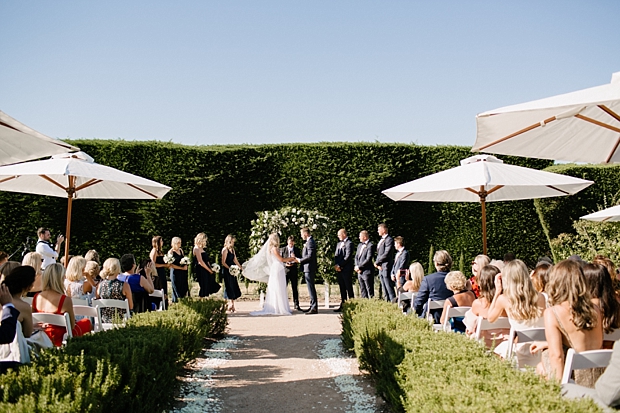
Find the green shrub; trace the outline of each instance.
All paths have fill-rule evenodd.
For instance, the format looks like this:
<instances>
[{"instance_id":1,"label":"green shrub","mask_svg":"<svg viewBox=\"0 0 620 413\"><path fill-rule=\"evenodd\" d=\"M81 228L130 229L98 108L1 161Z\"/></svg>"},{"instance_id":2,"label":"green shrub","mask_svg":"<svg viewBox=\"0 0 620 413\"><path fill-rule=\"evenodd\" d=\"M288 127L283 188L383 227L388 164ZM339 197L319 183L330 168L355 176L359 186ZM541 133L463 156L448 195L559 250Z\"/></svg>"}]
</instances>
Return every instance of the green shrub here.
<instances>
[{"instance_id":1,"label":"green shrub","mask_svg":"<svg viewBox=\"0 0 620 413\"><path fill-rule=\"evenodd\" d=\"M413 316L403 316L395 306L375 300L352 300L346 302L342 318L344 347L355 351L360 363L360 367L368 372L375 382L378 392L396 411L417 412L479 412L483 411L502 412L526 411L537 412L597 412L601 410L590 400L570 401L561 397L558 384L545 382L533 373L518 371L489 352L482 345L459 334L449 333L434 333L427 322Z\"/></svg>"}]
</instances>

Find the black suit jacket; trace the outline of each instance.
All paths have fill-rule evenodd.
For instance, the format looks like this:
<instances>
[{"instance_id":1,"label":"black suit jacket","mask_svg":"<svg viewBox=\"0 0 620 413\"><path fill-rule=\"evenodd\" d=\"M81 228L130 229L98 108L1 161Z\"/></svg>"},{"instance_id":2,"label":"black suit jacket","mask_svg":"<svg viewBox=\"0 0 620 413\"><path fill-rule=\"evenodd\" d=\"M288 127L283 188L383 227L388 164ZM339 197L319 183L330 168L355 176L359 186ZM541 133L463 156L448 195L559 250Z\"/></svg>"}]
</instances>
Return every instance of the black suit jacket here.
<instances>
[{"instance_id":1,"label":"black suit jacket","mask_svg":"<svg viewBox=\"0 0 620 413\"><path fill-rule=\"evenodd\" d=\"M285 264L285 273L289 276L294 276L298 275L298 263L293 261L292 265ZM288 245L284 247L280 248L280 253L283 258L290 258ZM300 249L296 246L294 246L293 249L296 258L300 258L301 254Z\"/></svg>"},{"instance_id":2,"label":"black suit jacket","mask_svg":"<svg viewBox=\"0 0 620 413\"><path fill-rule=\"evenodd\" d=\"M313 237L310 236L306 241L303 248L302 253L302 257L300 261L301 266L304 273L308 273L315 274L317 269L317 257L316 244Z\"/></svg>"},{"instance_id":3,"label":"black suit jacket","mask_svg":"<svg viewBox=\"0 0 620 413\"><path fill-rule=\"evenodd\" d=\"M2 315L0 325L0 344L7 344L11 343L14 339L16 332L16 327L19 315L19 311L15 307L11 306L5 306L2 310Z\"/></svg>"},{"instance_id":4,"label":"black suit jacket","mask_svg":"<svg viewBox=\"0 0 620 413\"><path fill-rule=\"evenodd\" d=\"M397 251L396 255L399 257L397 259L396 256L392 270L392 276L398 278L400 270L405 270L409 268L410 263L410 259L408 251L404 248L402 252L399 256Z\"/></svg>"},{"instance_id":5,"label":"black suit jacket","mask_svg":"<svg viewBox=\"0 0 620 413\"><path fill-rule=\"evenodd\" d=\"M372 260L374 253L374 245L371 241L367 241L365 248L362 248L363 244L361 242L358 246L355 258L355 265L362 271L362 275L372 275L374 271L374 268Z\"/></svg>"},{"instance_id":6,"label":"black suit jacket","mask_svg":"<svg viewBox=\"0 0 620 413\"><path fill-rule=\"evenodd\" d=\"M382 270L387 270L387 275L391 274L391 272L394 260L394 242L391 236L387 235L383 241L383 242L380 241L377 247L377 257L375 263L376 265L381 266Z\"/></svg>"},{"instance_id":7,"label":"black suit jacket","mask_svg":"<svg viewBox=\"0 0 620 413\"><path fill-rule=\"evenodd\" d=\"M335 264L341 268L341 272L347 273L351 273L354 265L353 244L349 238L346 238L344 242L343 248L339 248L341 244L341 241L336 245L335 258Z\"/></svg>"}]
</instances>

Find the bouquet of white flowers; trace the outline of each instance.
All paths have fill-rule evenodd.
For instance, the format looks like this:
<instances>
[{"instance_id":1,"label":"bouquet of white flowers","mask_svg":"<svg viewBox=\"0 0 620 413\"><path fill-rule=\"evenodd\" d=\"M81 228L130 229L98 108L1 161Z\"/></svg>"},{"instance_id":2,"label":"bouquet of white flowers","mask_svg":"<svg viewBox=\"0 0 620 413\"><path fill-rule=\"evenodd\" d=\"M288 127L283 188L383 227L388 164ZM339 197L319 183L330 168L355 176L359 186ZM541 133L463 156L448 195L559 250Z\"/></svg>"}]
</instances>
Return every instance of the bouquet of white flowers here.
<instances>
[{"instance_id":1,"label":"bouquet of white flowers","mask_svg":"<svg viewBox=\"0 0 620 413\"><path fill-rule=\"evenodd\" d=\"M241 273L241 269L236 265L231 265L229 269L229 271L231 275L236 277L240 275Z\"/></svg>"},{"instance_id":2,"label":"bouquet of white flowers","mask_svg":"<svg viewBox=\"0 0 620 413\"><path fill-rule=\"evenodd\" d=\"M220 269L220 265L216 263L211 264L211 266L212 270L216 273L219 273Z\"/></svg>"},{"instance_id":3,"label":"bouquet of white flowers","mask_svg":"<svg viewBox=\"0 0 620 413\"><path fill-rule=\"evenodd\" d=\"M180 260L180 264L183 265L189 265L190 263L191 262L189 257L186 256L184 257Z\"/></svg>"},{"instance_id":4,"label":"bouquet of white flowers","mask_svg":"<svg viewBox=\"0 0 620 413\"><path fill-rule=\"evenodd\" d=\"M166 264L172 264L174 261L174 257L171 253L167 253L169 254L164 255L163 259Z\"/></svg>"}]
</instances>

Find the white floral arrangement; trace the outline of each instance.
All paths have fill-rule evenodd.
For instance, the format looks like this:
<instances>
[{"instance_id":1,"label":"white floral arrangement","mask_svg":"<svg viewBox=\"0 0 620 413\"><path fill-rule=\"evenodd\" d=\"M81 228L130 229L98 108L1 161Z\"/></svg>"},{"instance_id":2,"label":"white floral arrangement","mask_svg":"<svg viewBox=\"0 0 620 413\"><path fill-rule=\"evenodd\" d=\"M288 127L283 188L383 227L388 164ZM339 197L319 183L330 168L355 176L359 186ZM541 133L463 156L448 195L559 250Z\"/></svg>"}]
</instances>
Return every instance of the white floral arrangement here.
<instances>
[{"instance_id":1,"label":"white floral arrangement","mask_svg":"<svg viewBox=\"0 0 620 413\"><path fill-rule=\"evenodd\" d=\"M220 269L220 265L216 263L212 263L214 264L211 264L211 267L214 272L219 273Z\"/></svg>"},{"instance_id":2,"label":"white floral arrangement","mask_svg":"<svg viewBox=\"0 0 620 413\"><path fill-rule=\"evenodd\" d=\"M163 256L164 263L168 264L172 264L174 261L174 256L170 253L167 254Z\"/></svg>"},{"instance_id":3,"label":"white floral arrangement","mask_svg":"<svg viewBox=\"0 0 620 413\"><path fill-rule=\"evenodd\" d=\"M184 257L180 260L180 265L189 265L191 261L189 257L186 256Z\"/></svg>"},{"instance_id":4,"label":"white floral arrangement","mask_svg":"<svg viewBox=\"0 0 620 413\"><path fill-rule=\"evenodd\" d=\"M230 274L233 276L237 277L241 274L241 270L239 266L235 265L231 265L229 269Z\"/></svg>"}]
</instances>

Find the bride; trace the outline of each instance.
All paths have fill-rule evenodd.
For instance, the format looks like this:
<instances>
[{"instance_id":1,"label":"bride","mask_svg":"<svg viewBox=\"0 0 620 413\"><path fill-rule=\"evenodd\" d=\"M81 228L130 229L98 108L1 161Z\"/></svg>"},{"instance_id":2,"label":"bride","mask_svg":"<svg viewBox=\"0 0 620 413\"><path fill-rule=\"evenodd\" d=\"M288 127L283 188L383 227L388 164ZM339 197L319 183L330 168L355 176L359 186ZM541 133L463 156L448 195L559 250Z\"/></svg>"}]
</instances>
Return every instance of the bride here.
<instances>
[{"instance_id":1,"label":"bride","mask_svg":"<svg viewBox=\"0 0 620 413\"><path fill-rule=\"evenodd\" d=\"M243 273L246 278L257 281L268 283L265 301L262 310L249 313L252 315L265 315L269 314L282 315L291 315L291 313L288 296L284 263L289 262L296 261L296 257L284 258L279 253L280 240L277 233L273 233L258 253L248 261L243 264Z\"/></svg>"}]
</instances>

